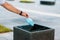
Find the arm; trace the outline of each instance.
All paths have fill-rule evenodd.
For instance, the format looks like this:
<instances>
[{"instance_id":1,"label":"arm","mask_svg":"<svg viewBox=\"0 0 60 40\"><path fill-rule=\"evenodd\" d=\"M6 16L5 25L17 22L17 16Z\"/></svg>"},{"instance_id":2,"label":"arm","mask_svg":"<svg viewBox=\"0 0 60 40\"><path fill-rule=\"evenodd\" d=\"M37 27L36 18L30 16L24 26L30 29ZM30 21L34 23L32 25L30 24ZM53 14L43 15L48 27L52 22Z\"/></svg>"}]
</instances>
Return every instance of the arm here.
<instances>
[{"instance_id":1,"label":"arm","mask_svg":"<svg viewBox=\"0 0 60 40\"><path fill-rule=\"evenodd\" d=\"M17 9L8 3L6 2L3 4L2 5L3 7L12 12L19 14L20 12L21 11Z\"/></svg>"},{"instance_id":2,"label":"arm","mask_svg":"<svg viewBox=\"0 0 60 40\"><path fill-rule=\"evenodd\" d=\"M6 9L17 14L20 14L22 12L11 5L9 3L5 2L5 3L0 6L2 6ZM28 17L28 14L24 12L23 11L21 16Z\"/></svg>"}]
</instances>

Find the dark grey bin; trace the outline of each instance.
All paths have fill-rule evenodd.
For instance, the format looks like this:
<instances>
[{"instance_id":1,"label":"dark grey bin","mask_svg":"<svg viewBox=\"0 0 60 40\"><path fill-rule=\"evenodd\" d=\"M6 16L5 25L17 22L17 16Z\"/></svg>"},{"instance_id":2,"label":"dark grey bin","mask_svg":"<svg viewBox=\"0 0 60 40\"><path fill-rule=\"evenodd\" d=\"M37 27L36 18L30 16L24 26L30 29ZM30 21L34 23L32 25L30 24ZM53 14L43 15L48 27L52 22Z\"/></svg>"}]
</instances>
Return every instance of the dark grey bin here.
<instances>
[{"instance_id":1,"label":"dark grey bin","mask_svg":"<svg viewBox=\"0 0 60 40\"><path fill-rule=\"evenodd\" d=\"M32 27L29 25L20 26L14 27L14 40L54 40L54 29L43 26L35 24L34 27Z\"/></svg>"}]
</instances>

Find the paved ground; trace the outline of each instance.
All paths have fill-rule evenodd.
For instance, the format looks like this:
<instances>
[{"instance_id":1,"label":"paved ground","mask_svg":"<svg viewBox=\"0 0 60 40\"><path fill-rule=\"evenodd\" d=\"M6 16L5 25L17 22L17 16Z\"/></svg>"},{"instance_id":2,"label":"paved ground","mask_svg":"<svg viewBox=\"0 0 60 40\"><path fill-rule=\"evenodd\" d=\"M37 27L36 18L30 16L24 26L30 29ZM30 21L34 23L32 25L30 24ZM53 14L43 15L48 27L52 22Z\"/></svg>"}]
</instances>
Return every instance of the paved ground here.
<instances>
[{"instance_id":1,"label":"paved ground","mask_svg":"<svg viewBox=\"0 0 60 40\"><path fill-rule=\"evenodd\" d=\"M48 6L48 5L40 5L38 4L38 6L34 4L37 4L37 3L33 3L33 4L23 4L23 3L19 3L17 2L15 3L15 2L12 2L12 3L10 2L8 2L15 6L15 7L19 9L21 8L21 10L23 10L23 11L28 11L28 13L29 13L30 17L34 20L34 22L41 25L44 25L55 29L55 40L60 40L60 31L59 30L60 30L60 11L59 10L60 10L60 4L59 1L56 2L56 5L53 6ZM25 18L17 15L16 14L12 13L4 9L4 8L1 7L0 9L1 11L0 12L1 14L0 14L0 24L6 25L5 26L9 27L9 28L13 29L14 26L18 26L18 25L25 25L25 24L28 24L25 22ZM13 32L9 32L10 33L0 34L0 39L2 37L2 38L5 38L9 40L13 40ZM22 5L20 6L20 5ZM28 9L30 9L28 10ZM3 14L3 13L5 13ZM27 9L27 10L26 10ZM9 38L8 38L9 37ZM1 40L1 39L0 40Z\"/></svg>"}]
</instances>

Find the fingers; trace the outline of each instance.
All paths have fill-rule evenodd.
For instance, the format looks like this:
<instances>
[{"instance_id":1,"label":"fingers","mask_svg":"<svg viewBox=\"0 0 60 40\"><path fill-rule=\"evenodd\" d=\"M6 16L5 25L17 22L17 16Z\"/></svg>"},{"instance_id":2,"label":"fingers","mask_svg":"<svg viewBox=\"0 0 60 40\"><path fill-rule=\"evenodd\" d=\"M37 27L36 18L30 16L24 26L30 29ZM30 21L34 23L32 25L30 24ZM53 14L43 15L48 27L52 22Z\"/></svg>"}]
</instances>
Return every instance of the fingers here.
<instances>
[{"instance_id":1,"label":"fingers","mask_svg":"<svg viewBox=\"0 0 60 40\"><path fill-rule=\"evenodd\" d=\"M27 13L26 15L27 19L29 16Z\"/></svg>"},{"instance_id":2,"label":"fingers","mask_svg":"<svg viewBox=\"0 0 60 40\"><path fill-rule=\"evenodd\" d=\"M23 16L27 18L30 16L26 13L24 13Z\"/></svg>"},{"instance_id":3,"label":"fingers","mask_svg":"<svg viewBox=\"0 0 60 40\"><path fill-rule=\"evenodd\" d=\"M28 18L29 17L28 14L23 15L24 17Z\"/></svg>"}]
</instances>

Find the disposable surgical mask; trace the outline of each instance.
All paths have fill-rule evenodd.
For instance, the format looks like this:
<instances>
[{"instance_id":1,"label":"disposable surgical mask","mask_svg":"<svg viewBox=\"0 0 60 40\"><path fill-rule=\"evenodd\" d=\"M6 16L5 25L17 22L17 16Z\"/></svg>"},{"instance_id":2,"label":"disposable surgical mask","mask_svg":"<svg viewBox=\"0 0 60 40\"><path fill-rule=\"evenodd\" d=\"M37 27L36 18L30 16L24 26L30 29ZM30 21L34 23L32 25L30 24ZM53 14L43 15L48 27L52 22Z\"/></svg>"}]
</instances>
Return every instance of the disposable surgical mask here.
<instances>
[{"instance_id":1,"label":"disposable surgical mask","mask_svg":"<svg viewBox=\"0 0 60 40\"><path fill-rule=\"evenodd\" d=\"M26 18L26 21L29 25L34 26L34 21L30 18Z\"/></svg>"}]
</instances>

